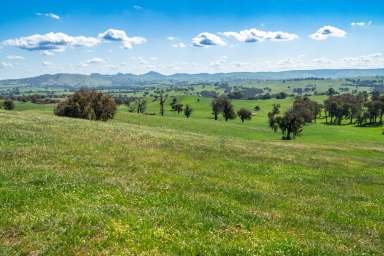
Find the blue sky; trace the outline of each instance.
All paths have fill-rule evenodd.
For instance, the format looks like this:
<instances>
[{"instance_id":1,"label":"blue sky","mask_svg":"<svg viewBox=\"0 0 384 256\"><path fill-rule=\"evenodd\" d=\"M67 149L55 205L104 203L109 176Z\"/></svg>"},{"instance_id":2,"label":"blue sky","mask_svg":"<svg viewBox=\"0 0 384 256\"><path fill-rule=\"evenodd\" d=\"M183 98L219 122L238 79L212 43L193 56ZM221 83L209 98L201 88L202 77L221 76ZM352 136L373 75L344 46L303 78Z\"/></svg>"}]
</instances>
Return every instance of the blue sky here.
<instances>
[{"instance_id":1,"label":"blue sky","mask_svg":"<svg viewBox=\"0 0 384 256\"><path fill-rule=\"evenodd\" d=\"M166 74L182 72L193 73L203 72L272 71L295 69L334 68L373 68L384 67L384 1L326 0L283 0L251 1L245 0L199 1L171 1L87 0L67 1L29 0L13 1L3 0L1 4L0 27L0 79L25 77L48 73L68 72L73 73L143 73L153 70Z\"/></svg>"}]
</instances>

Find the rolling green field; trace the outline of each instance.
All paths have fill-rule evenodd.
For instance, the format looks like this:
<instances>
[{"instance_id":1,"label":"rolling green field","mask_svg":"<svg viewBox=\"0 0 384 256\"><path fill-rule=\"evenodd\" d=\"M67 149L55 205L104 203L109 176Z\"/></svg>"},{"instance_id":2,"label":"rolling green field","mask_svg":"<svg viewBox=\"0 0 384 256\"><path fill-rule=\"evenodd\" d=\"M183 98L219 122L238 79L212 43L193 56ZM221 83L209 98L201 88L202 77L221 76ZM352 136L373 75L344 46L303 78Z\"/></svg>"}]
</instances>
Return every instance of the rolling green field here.
<instances>
[{"instance_id":1,"label":"rolling green field","mask_svg":"<svg viewBox=\"0 0 384 256\"><path fill-rule=\"evenodd\" d=\"M292 104L292 98L281 100L233 101L235 108L260 106L261 110L255 114L252 120L242 124L239 119L226 122L213 120L209 108L210 99L185 96L178 98L184 104L190 104L194 110L190 119L168 110L163 118L158 115L158 102L149 102L147 112L157 115L130 114L122 105L113 121L99 122L58 117L52 114L53 105L39 105L17 102L15 111L0 110L0 255L384 255L384 139L382 127L362 128L347 125L327 127L322 120L304 127L304 134L293 141L282 141L280 133L274 133L268 127L266 115L274 103L280 103L283 109ZM322 101L324 97L318 96L315 100Z\"/></svg>"}]
</instances>

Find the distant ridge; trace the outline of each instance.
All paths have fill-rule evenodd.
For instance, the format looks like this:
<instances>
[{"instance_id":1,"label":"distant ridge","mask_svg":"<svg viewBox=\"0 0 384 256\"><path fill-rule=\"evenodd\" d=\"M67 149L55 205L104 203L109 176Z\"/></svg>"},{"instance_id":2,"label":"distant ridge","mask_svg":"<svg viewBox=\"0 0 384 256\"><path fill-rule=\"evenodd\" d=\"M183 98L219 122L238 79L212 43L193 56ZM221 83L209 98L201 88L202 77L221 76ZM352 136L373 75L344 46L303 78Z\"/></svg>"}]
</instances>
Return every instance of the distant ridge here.
<instances>
[{"instance_id":1,"label":"distant ridge","mask_svg":"<svg viewBox=\"0 0 384 256\"><path fill-rule=\"evenodd\" d=\"M128 73L119 73L111 75L107 75L95 73L89 75L81 74L69 74L65 73L53 74L47 74L29 78L16 79L0 80L0 86L46 86L69 87L81 87L85 86L92 87L106 86L104 87L133 86L138 86L158 84L188 84L206 82L237 82L257 80L273 80L294 79L317 78L325 79L330 78L334 79L339 78L350 78L380 76L384 76L384 68L378 69L327 69L305 70L297 70L273 72L245 72L217 73L213 74L205 73L191 74L183 73L179 73L171 75L166 75L153 71L139 75Z\"/></svg>"}]
</instances>

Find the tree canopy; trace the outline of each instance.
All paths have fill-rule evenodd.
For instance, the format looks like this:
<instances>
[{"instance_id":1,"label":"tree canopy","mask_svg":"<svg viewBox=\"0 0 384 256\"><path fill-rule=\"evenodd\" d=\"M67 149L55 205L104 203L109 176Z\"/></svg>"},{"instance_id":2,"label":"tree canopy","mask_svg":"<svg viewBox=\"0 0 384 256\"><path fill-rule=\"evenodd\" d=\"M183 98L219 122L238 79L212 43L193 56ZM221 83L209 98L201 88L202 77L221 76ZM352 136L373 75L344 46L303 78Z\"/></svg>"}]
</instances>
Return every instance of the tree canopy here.
<instances>
[{"instance_id":1,"label":"tree canopy","mask_svg":"<svg viewBox=\"0 0 384 256\"><path fill-rule=\"evenodd\" d=\"M112 97L104 94L95 90L81 89L68 97L57 105L54 111L55 114L59 116L63 116L86 119L93 120L100 120L105 121L113 118L116 112L116 104Z\"/></svg>"}]
</instances>

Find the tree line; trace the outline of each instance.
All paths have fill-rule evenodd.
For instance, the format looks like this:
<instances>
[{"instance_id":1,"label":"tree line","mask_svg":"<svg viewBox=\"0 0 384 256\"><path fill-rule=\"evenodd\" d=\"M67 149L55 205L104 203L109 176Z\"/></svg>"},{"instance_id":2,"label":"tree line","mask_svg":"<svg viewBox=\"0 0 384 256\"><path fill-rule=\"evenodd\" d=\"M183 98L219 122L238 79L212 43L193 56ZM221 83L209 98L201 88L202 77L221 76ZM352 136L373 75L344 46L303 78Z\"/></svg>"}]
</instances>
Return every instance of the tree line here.
<instances>
[{"instance_id":1,"label":"tree line","mask_svg":"<svg viewBox=\"0 0 384 256\"><path fill-rule=\"evenodd\" d=\"M384 95L382 96L377 92L373 92L370 98L367 93L360 93L356 95L349 94L331 95L321 104L317 103L306 96L300 97L296 97L291 107L282 114L280 110L280 105L277 104L273 105L273 109L268 114L269 127L276 133L279 129L282 133L282 139L289 140L301 135L305 124L314 122L324 114L325 123L329 125L341 125L344 119L351 125L364 126L372 126L383 125L384 107Z\"/></svg>"},{"instance_id":2,"label":"tree line","mask_svg":"<svg viewBox=\"0 0 384 256\"><path fill-rule=\"evenodd\" d=\"M369 98L366 94L362 93L358 94L359 95L346 94L331 96L324 101L324 111L326 123L332 125L341 125L343 120L349 120L349 124L354 124L358 126L366 126L381 125L383 124L384 108L384 95L382 96L377 92L373 92L372 96Z\"/></svg>"}]
</instances>

